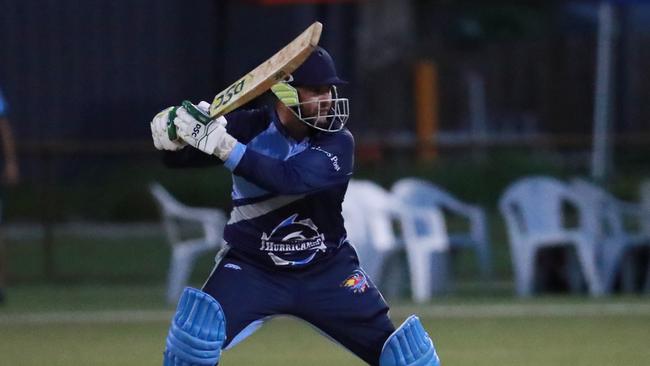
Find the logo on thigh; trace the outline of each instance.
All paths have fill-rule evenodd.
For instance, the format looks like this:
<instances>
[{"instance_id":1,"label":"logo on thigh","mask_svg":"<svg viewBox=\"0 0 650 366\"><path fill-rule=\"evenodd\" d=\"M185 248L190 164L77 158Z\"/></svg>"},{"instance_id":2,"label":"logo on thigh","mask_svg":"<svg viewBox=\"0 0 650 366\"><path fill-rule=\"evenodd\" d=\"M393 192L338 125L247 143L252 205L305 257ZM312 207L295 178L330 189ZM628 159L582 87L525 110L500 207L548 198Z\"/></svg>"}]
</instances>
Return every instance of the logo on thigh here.
<instances>
[{"instance_id":1,"label":"logo on thigh","mask_svg":"<svg viewBox=\"0 0 650 366\"><path fill-rule=\"evenodd\" d=\"M364 293L369 286L367 278L364 272L358 269L353 271L351 275L346 278L341 284L340 287L344 287L348 289L354 293Z\"/></svg>"}]
</instances>

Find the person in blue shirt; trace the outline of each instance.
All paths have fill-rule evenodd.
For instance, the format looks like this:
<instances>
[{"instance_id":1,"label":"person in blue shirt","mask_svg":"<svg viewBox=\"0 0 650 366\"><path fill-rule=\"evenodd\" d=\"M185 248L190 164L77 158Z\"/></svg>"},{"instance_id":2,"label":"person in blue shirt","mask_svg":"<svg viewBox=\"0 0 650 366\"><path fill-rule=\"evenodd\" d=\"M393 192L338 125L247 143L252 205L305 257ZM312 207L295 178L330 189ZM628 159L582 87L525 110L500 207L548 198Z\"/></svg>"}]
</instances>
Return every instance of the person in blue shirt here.
<instances>
[{"instance_id":1,"label":"person in blue shirt","mask_svg":"<svg viewBox=\"0 0 650 366\"><path fill-rule=\"evenodd\" d=\"M432 342L416 316L412 316L396 329L388 317L389 308L378 290L361 268L357 255L346 235L341 207L353 169L354 138L345 126L349 115L349 100L339 97L337 87L345 83L337 74L333 59L325 49L318 47L288 79L273 86L272 91L278 100L275 105L251 110L239 110L213 120L207 116L209 106L205 101L195 105L184 101L181 106L167 108L154 117L151 126L155 148L168 151L167 164L178 167L222 164L232 172L233 187L232 192L233 208L224 232L225 247L217 254L215 267L201 290L186 288L181 297L167 337L163 365L218 365L222 349L231 348L251 334L268 319L277 315L291 315L306 321L371 365L390 366L422 365L433 366L440 365ZM172 121L181 139L173 141L168 138L167 127Z\"/></svg>"},{"instance_id":2,"label":"person in blue shirt","mask_svg":"<svg viewBox=\"0 0 650 366\"><path fill-rule=\"evenodd\" d=\"M0 89L0 141L2 145L2 152L4 167L2 178L2 183L8 185L14 185L18 183L19 177L18 165L16 155L15 144L8 116L8 105ZM6 273L6 249L2 236L0 236L0 304L4 303L5 299ZM0 190L0 222L2 222L2 212L4 197L2 190Z\"/></svg>"}]
</instances>

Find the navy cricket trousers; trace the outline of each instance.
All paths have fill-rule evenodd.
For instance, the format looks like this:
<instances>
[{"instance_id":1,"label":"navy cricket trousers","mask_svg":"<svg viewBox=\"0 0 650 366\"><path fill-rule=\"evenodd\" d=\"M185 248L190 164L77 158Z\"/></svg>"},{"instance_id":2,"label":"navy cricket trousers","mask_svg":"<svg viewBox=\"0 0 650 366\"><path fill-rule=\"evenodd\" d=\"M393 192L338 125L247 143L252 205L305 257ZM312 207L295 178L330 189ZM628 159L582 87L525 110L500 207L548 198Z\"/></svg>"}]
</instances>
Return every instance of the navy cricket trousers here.
<instances>
[{"instance_id":1,"label":"navy cricket trousers","mask_svg":"<svg viewBox=\"0 0 650 366\"><path fill-rule=\"evenodd\" d=\"M269 267L252 261L232 248L224 249L218 256L216 265L202 290L215 298L221 305L225 313L227 338L224 348L231 347L252 333L269 317L276 315L291 315L307 321L371 365L377 365L384 342L395 329L388 316L388 306L375 286L360 268L358 258L353 247L346 243L324 258L304 268L289 270Z\"/></svg>"}]
</instances>

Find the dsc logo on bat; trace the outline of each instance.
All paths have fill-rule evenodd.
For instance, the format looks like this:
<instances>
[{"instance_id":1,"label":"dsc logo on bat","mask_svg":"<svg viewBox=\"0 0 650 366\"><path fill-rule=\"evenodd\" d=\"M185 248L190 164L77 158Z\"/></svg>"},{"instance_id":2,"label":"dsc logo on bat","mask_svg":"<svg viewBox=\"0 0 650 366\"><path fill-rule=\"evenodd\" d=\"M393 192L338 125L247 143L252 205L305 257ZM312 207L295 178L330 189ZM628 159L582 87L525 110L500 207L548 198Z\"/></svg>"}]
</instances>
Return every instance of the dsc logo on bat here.
<instances>
[{"instance_id":1,"label":"dsc logo on bat","mask_svg":"<svg viewBox=\"0 0 650 366\"><path fill-rule=\"evenodd\" d=\"M252 75L246 75L231 85L226 89L215 97L211 106L211 114L215 114L218 108L226 106L232 99L243 91L247 83L252 79Z\"/></svg>"}]
</instances>

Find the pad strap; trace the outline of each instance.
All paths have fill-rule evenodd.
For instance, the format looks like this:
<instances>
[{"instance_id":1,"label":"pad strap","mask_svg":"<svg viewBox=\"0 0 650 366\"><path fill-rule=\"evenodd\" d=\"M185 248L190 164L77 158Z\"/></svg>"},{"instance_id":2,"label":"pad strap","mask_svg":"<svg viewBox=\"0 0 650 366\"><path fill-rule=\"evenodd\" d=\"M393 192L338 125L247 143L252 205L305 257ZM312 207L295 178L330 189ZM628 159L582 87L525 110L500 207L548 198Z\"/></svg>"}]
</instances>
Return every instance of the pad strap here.
<instances>
[{"instance_id":1,"label":"pad strap","mask_svg":"<svg viewBox=\"0 0 650 366\"><path fill-rule=\"evenodd\" d=\"M436 352L432 341L426 332L417 316L411 315L397 330L390 335L383 346L379 364L381 366L439 366L440 362Z\"/></svg>"},{"instance_id":2,"label":"pad strap","mask_svg":"<svg viewBox=\"0 0 650 366\"><path fill-rule=\"evenodd\" d=\"M219 303L210 295L199 290L187 287L181 297L167 337L163 366L182 366L199 365L212 366L218 363L222 346L226 338L225 329L225 316Z\"/></svg>"}]
</instances>

